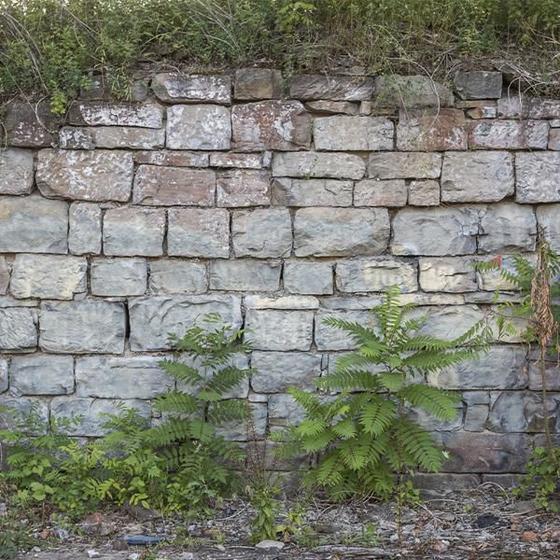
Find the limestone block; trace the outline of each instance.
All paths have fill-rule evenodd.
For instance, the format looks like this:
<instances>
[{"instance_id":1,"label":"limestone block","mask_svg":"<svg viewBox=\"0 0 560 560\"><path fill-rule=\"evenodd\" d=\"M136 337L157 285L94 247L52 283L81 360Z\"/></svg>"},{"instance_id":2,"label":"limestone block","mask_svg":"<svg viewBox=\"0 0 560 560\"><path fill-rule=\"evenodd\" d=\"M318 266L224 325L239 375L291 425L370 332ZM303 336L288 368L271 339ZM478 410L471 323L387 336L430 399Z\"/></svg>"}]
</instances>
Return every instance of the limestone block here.
<instances>
[{"instance_id":1,"label":"limestone block","mask_svg":"<svg viewBox=\"0 0 560 560\"><path fill-rule=\"evenodd\" d=\"M442 157L441 154L417 152L412 152L408 153L390 153L370 154L369 158L368 173L370 178L385 179L436 179L440 177Z\"/></svg>"},{"instance_id":2,"label":"limestone block","mask_svg":"<svg viewBox=\"0 0 560 560\"><path fill-rule=\"evenodd\" d=\"M438 181L434 180L414 180L409 183L408 190L408 204L414 206L438 206L440 203L440 185Z\"/></svg>"},{"instance_id":3,"label":"limestone block","mask_svg":"<svg viewBox=\"0 0 560 560\"><path fill-rule=\"evenodd\" d=\"M7 391L9 385L8 374L8 360L0 358L0 393Z\"/></svg>"},{"instance_id":4,"label":"limestone block","mask_svg":"<svg viewBox=\"0 0 560 560\"><path fill-rule=\"evenodd\" d=\"M418 287L416 265L410 262L383 257L346 260L336 263L336 285L339 291L352 293L359 292L382 292L395 285L399 286L403 293L416 291Z\"/></svg>"},{"instance_id":5,"label":"limestone block","mask_svg":"<svg viewBox=\"0 0 560 560\"><path fill-rule=\"evenodd\" d=\"M538 206L536 212L538 225L543 227L545 236L554 251L560 252L560 204L551 204L553 205Z\"/></svg>"},{"instance_id":6,"label":"limestone block","mask_svg":"<svg viewBox=\"0 0 560 560\"><path fill-rule=\"evenodd\" d=\"M165 147L165 129L130 127L98 126L100 127L63 127L59 132L59 147L65 149L81 150L79 149L90 150L96 148L115 149L126 148L144 150L151 150Z\"/></svg>"},{"instance_id":7,"label":"limestone block","mask_svg":"<svg viewBox=\"0 0 560 560\"><path fill-rule=\"evenodd\" d=\"M223 207L240 207L266 205L270 205L270 172L263 170L254 170L237 169L230 171L225 171L218 174L217 183L217 205Z\"/></svg>"},{"instance_id":8,"label":"limestone block","mask_svg":"<svg viewBox=\"0 0 560 560\"><path fill-rule=\"evenodd\" d=\"M352 200L353 182L346 180L324 179L301 179L279 178L274 180L272 187L272 202L277 205L301 207L308 206L352 206Z\"/></svg>"},{"instance_id":9,"label":"limestone block","mask_svg":"<svg viewBox=\"0 0 560 560\"><path fill-rule=\"evenodd\" d=\"M360 108L360 104L356 102L342 101L318 100L305 103L305 107L312 112L322 114L334 114L357 115Z\"/></svg>"},{"instance_id":10,"label":"limestone block","mask_svg":"<svg viewBox=\"0 0 560 560\"><path fill-rule=\"evenodd\" d=\"M119 258L113 259L97 258L92 261L91 268L91 291L92 295L113 297L114 296L129 296L142 295L146 292L147 282L147 264L144 259L136 258Z\"/></svg>"},{"instance_id":11,"label":"limestone block","mask_svg":"<svg viewBox=\"0 0 560 560\"><path fill-rule=\"evenodd\" d=\"M68 115L68 122L74 125L101 126L136 127L158 129L162 127L163 119L163 109L160 105L153 103L139 104L141 103L93 102L85 102L79 101L71 105Z\"/></svg>"},{"instance_id":12,"label":"limestone block","mask_svg":"<svg viewBox=\"0 0 560 560\"><path fill-rule=\"evenodd\" d=\"M206 291L208 283L206 271L206 266L202 263L172 259L158 259L149 263L149 286L150 292L155 294L192 293L201 293Z\"/></svg>"},{"instance_id":13,"label":"limestone block","mask_svg":"<svg viewBox=\"0 0 560 560\"><path fill-rule=\"evenodd\" d=\"M13 101L6 103L3 118L3 125L8 145L13 146L34 148L47 147L52 145L55 139L53 132L61 123L62 117L58 115L54 115L50 110L50 104L49 100L45 100L38 103L32 103L25 101Z\"/></svg>"},{"instance_id":14,"label":"limestone block","mask_svg":"<svg viewBox=\"0 0 560 560\"><path fill-rule=\"evenodd\" d=\"M282 96L282 75L280 71L272 69L262 68L242 68L235 71L234 86L234 99L243 100L276 99Z\"/></svg>"},{"instance_id":15,"label":"limestone block","mask_svg":"<svg viewBox=\"0 0 560 560\"><path fill-rule=\"evenodd\" d=\"M0 330L0 352L9 351L18 352L31 350L37 346L37 314L34 309L26 308L17 308L0 308L0 324L2 328Z\"/></svg>"},{"instance_id":16,"label":"limestone block","mask_svg":"<svg viewBox=\"0 0 560 560\"><path fill-rule=\"evenodd\" d=\"M374 91L374 81L372 77L350 76L336 76L314 75L297 75L291 80L289 90L291 98L306 100L314 100L318 99L325 100L355 101L370 100Z\"/></svg>"},{"instance_id":17,"label":"limestone block","mask_svg":"<svg viewBox=\"0 0 560 560\"><path fill-rule=\"evenodd\" d=\"M264 262L251 259L237 259L235 260L219 260L211 261L209 267L209 285L211 290L250 291L275 291L279 289L280 279L282 264L280 261L270 261Z\"/></svg>"},{"instance_id":18,"label":"limestone block","mask_svg":"<svg viewBox=\"0 0 560 560\"><path fill-rule=\"evenodd\" d=\"M333 269L332 264L323 262L314 262L302 260L295 261L287 261L284 266L284 287L288 292L296 294L307 294L328 295L333 293Z\"/></svg>"},{"instance_id":19,"label":"limestone block","mask_svg":"<svg viewBox=\"0 0 560 560\"><path fill-rule=\"evenodd\" d=\"M462 99L496 99L501 97L502 85L502 72L480 71L458 71L454 79L455 90Z\"/></svg>"},{"instance_id":20,"label":"limestone block","mask_svg":"<svg viewBox=\"0 0 560 560\"><path fill-rule=\"evenodd\" d=\"M354 206L361 206L401 207L407 205L408 193L407 185L403 179L382 180L376 179L364 179L355 183L354 194Z\"/></svg>"},{"instance_id":21,"label":"limestone block","mask_svg":"<svg viewBox=\"0 0 560 560\"><path fill-rule=\"evenodd\" d=\"M39 353L29 355L15 356L11 359L10 369L11 391L19 395L60 395L69 394L74 391L74 359L70 356L58 356Z\"/></svg>"},{"instance_id":22,"label":"limestone block","mask_svg":"<svg viewBox=\"0 0 560 560\"><path fill-rule=\"evenodd\" d=\"M218 105L174 105L168 108L167 113L166 138L167 147L173 149L200 150L226 150L230 148L231 138L231 129L230 112L228 108Z\"/></svg>"},{"instance_id":23,"label":"limestone block","mask_svg":"<svg viewBox=\"0 0 560 560\"><path fill-rule=\"evenodd\" d=\"M374 322L374 318L368 309L341 309L337 310L325 309L320 309L317 313L315 321L315 331L314 336L317 349L321 351L326 350L332 351L337 350L349 350L355 348L355 343L346 332L342 330L329 325L325 321L326 318L335 318L358 323L363 326L373 326Z\"/></svg>"},{"instance_id":24,"label":"limestone block","mask_svg":"<svg viewBox=\"0 0 560 560\"><path fill-rule=\"evenodd\" d=\"M5 295L8 289L12 267L12 259L0 255L0 295Z\"/></svg>"},{"instance_id":25,"label":"limestone block","mask_svg":"<svg viewBox=\"0 0 560 560\"><path fill-rule=\"evenodd\" d=\"M454 293L473 292L477 290L477 275L475 267L476 263L476 259L469 257L432 257L430 258L419 258L420 286L423 291L434 292L445 292Z\"/></svg>"},{"instance_id":26,"label":"limestone block","mask_svg":"<svg viewBox=\"0 0 560 560\"><path fill-rule=\"evenodd\" d=\"M267 166L266 165L264 154L258 153L232 153L217 152L209 154L209 163L211 167L226 168L255 169L260 169Z\"/></svg>"},{"instance_id":27,"label":"limestone block","mask_svg":"<svg viewBox=\"0 0 560 560\"><path fill-rule=\"evenodd\" d=\"M313 126L313 136L316 150L341 151L369 151L392 150L394 138L394 125L389 119L382 117L342 116L316 117Z\"/></svg>"},{"instance_id":28,"label":"limestone block","mask_svg":"<svg viewBox=\"0 0 560 560\"><path fill-rule=\"evenodd\" d=\"M354 154L336 153L307 152L305 153L275 153L273 157L272 168L272 176L278 177L323 178L335 178L359 179L363 177L365 172L365 164L362 158Z\"/></svg>"},{"instance_id":29,"label":"limestone block","mask_svg":"<svg viewBox=\"0 0 560 560\"><path fill-rule=\"evenodd\" d=\"M33 176L34 170L33 155L31 151L15 148L0 149L0 194L17 195L30 193L33 186Z\"/></svg>"},{"instance_id":30,"label":"limestone block","mask_svg":"<svg viewBox=\"0 0 560 560\"><path fill-rule=\"evenodd\" d=\"M192 152L181 150L158 150L156 151L138 151L134 152L133 156L136 163L142 165L157 165L175 167L208 167L209 163L209 154L207 153L194 151Z\"/></svg>"},{"instance_id":31,"label":"limestone block","mask_svg":"<svg viewBox=\"0 0 560 560\"><path fill-rule=\"evenodd\" d=\"M389 76L378 76L375 81L375 93L374 102L376 107L398 107L402 109L409 109L425 107L445 107L453 105L454 98L452 92L445 86L432 80L431 78L422 75L412 76L387 75Z\"/></svg>"},{"instance_id":32,"label":"limestone block","mask_svg":"<svg viewBox=\"0 0 560 560\"><path fill-rule=\"evenodd\" d=\"M177 73L161 73L154 76L151 84L153 90L157 98L167 103L179 102L209 102L223 104L229 104L231 101L231 80L229 76L225 75L221 76L217 75L185 75Z\"/></svg>"},{"instance_id":33,"label":"limestone block","mask_svg":"<svg viewBox=\"0 0 560 560\"><path fill-rule=\"evenodd\" d=\"M530 120L492 120L472 123L469 129L469 147L476 149L505 149L509 150L528 149L546 149L548 144L549 125L546 121Z\"/></svg>"},{"instance_id":34,"label":"limestone block","mask_svg":"<svg viewBox=\"0 0 560 560\"><path fill-rule=\"evenodd\" d=\"M77 255L92 254L97 254L101 253L102 239L102 210L99 204L84 202L75 202L70 205L69 218L69 222L68 243L70 252Z\"/></svg>"},{"instance_id":35,"label":"limestone block","mask_svg":"<svg viewBox=\"0 0 560 560\"><path fill-rule=\"evenodd\" d=\"M516 154L515 169L516 167L516 201L520 203L535 203L560 202L560 152L545 152L543 153L522 153Z\"/></svg>"}]
</instances>

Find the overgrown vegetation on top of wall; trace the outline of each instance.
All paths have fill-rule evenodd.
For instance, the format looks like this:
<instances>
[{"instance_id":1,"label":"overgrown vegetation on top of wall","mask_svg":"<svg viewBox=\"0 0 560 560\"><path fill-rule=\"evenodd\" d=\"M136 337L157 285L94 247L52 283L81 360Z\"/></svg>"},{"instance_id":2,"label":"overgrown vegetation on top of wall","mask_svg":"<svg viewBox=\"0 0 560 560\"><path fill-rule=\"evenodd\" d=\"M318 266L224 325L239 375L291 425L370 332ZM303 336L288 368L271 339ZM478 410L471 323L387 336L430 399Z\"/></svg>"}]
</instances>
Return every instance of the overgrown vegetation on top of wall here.
<instances>
[{"instance_id":1,"label":"overgrown vegetation on top of wall","mask_svg":"<svg viewBox=\"0 0 560 560\"><path fill-rule=\"evenodd\" d=\"M141 63L201 66L264 64L280 65L286 69L327 69L341 62L363 66L367 72L392 71L445 75L464 55L475 61L483 57L506 59L513 64L513 73L523 77L526 82L555 87L560 66L560 43L556 37L560 28L560 3L556 0L171 0L0 0L0 93L3 97L37 94L51 97L55 109L61 109L82 85L86 86L91 70L108 75L116 92L126 94L129 73Z\"/></svg>"}]
</instances>

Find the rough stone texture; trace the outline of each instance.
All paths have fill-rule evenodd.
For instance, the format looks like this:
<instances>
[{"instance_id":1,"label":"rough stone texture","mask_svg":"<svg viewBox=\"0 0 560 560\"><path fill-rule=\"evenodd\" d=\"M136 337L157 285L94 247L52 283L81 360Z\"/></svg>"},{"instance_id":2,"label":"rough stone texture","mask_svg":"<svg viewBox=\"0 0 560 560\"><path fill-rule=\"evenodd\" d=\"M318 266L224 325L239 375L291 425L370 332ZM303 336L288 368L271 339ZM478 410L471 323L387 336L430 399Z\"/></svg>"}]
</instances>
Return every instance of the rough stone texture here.
<instances>
[{"instance_id":1,"label":"rough stone texture","mask_svg":"<svg viewBox=\"0 0 560 560\"><path fill-rule=\"evenodd\" d=\"M409 109L423 107L444 107L452 105L454 100L452 92L445 86L436 82L425 76L398 76L380 76L376 78L375 85L375 93L374 102L376 106L383 107L398 107L404 109Z\"/></svg>"},{"instance_id":2,"label":"rough stone texture","mask_svg":"<svg viewBox=\"0 0 560 560\"><path fill-rule=\"evenodd\" d=\"M502 89L502 76L501 72L478 71L460 71L455 76L454 82L455 90L462 99L496 99L501 97Z\"/></svg>"},{"instance_id":3,"label":"rough stone texture","mask_svg":"<svg viewBox=\"0 0 560 560\"><path fill-rule=\"evenodd\" d=\"M218 175L217 182L217 205L223 207L240 207L266 205L270 204L270 172L263 170L256 170L235 169L235 170L222 172Z\"/></svg>"},{"instance_id":4,"label":"rough stone texture","mask_svg":"<svg viewBox=\"0 0 560 560\"><path fill-rule=\"evenodd\" d=\"M33 298L71 300L77 294L86 292L87 284L86 278L87 270L87 262L85 258L69 256L55 255L18 254L14 260L10 288L11 294L17 298Z\"/></svg>"},{"instance_id":5,"label":"rough stone texture","mask_svg":"<svg viewBox=\"0 0 560 560\"><path fill-rule=\"evenodd\" d=\"M257 351L252 354L251 366L255 371L251 377L251 385L254 391L261 393L278 393L285 392L289 387L296 386L310 390L314 388L314 381L321 375L321 355L295 352L263 352Z\"/></svg>"},{"instance_id":6,"label":"rough stone texture","mask_svg":"<svg viewBox=\"0 0 560 560\"><path fill-rule=\"evenodd\" d=\"M316 150L339 151L343 150L354 151L370 151L393 150L394 126L390 120L382 117L366 117L333 116L314 119L313 134Z\"/></svg>"},{"instance_id":7,"label":"rough stone texture","mask_svg":"<svg viewBox=\"0 0 560 560\"><path fill-rule=\"evenodd\" d=\"M229 254L229 213L222 209L171 209L168 214L168 254L176 256L228 258Z\"/></svg>"},{"instance_id":8,"label":"rough stone texture","mask_svg":"<svg viewBox=\"0 0 560 560\"><path fill-rule=\"evenodd\" d=\"M206 291L208 284L206 267L203 263L170 259L151 261L149 264L149 289L151 293L157 294L190 293L201 293Z\"/></svg>"},{"instance_id":9,"label":"rough stone texture","mask_svg":"<svg viewBox=\"0 0 560 560\"><path fill-rule=\"evenodd\" d=\"M263 167L267 167L267 163L265 161L265 154L255 153L229 153L217 152L209 154L209 162L211 167L228 168L253 169L260 169Z\"/></svg>"},{"instance_id":10,"label":"rough stone texture","mask_svg":"<svg viewBox=\"0 0 560 560\"><path fill-rule=\"evenodd\" d=\"M491 398L491 404L487 423L487 427L492 431L501 433L518 432L544 432L543 403L542 394L516 391L512 392L492 393ZM550 421L555 424L558 417L558 402L553 398L548 398L546 407Z\"/></svg>"},{"instance_id":11,"label":"rough stone texture","mask_svg":"<svg viewBox=\"0 0 560 560\"><path fill-rule=\"evenodd\" d=\"M289 261L285 263L284 272L284 287L288 292L296 294L310 294L325 295L333 293L333 268L330 263L320 262L298 261Z\"/></svg>"},{"instance_id":12,"label":"rough stone texture","mask_svg":"<svg viewBox=\"0 0 560 560\"><path fill-rule=\"evenodd\" d=\"M202 150L226 150L230 148L231 134L230 109L217 105L174 105L167 110L166 141L167 147L173 149Z\"/></svg>"},{"instance_id":13,"label":"rough stone texture","mask_svg":"<svg viewBox=\"0 0 560 560\"><path fill-rule=\"evenodd\" d=\"M560 204L538 206L536 211L537 219L539 226L543 227L545 236L553 250L560 253Z\"/></svg>"},{"instance_id":14,"label":"rough stone texture","mask_svg":"<svg viewBox=\"0 0 560 560\"><path fill-rule=\"evenodd\" d=\"M352 181L331 179L301 179L279 178L273 181L272 188L272 201L274 205L301 207L310 206L352 206L353 193L353 185Z\"/></svg>"},{"instance_id":15,"label":"rough stone texture","mask_svg":"<svg viewBox=\"0 0 560 560\"><path fill-rule=\"evenodd\" d=\"M10 280L10 278L12 267L12 260L0 255L0 295L4 295L7 293Z\"/></svg>"},{"instance_id":16,"label":"rough stone texture","mask_svg":"<svg viewBox=\"0 0 560 560\"><path fill-rule=\"evenodd\" d=\"M235 260L217 260L210 263L209 268L209 285L211 290L250 291L275 291L279 289L280 278L282 267L281 262L277 261L262 262L250 259L237 259Z\"/></svg>"},{"instance_id":17,"label":"rough stone texture","mask_svg":"<svg viewBox=\"0 0 560 560\"><path fill-rule=\"evenodd\" d=\"M126 152L101 150L95 151L81 151L41 150L38 155L38 159L36 179L38 188L45 197L58 197L89 201L100 201L111 200L124 202L129 199L132 185L133 167L132 155Z\"/></svg>"},{"instance_id":18,"label":"rough stone texture","mask_svg":"<svg viewBox=\"0 0 560 560\"><path fill-rule=\"evenodd\" d=\"M15 352L28 351L35 348L37 344L37 314L35 310L27 308L0 308L0 324L2 327L0 330L0 352L11 351Z\"/></svg>"},{"instance_id":19,"label":"rough stone texture","mask_svg":"<svg viewBox=\"0 0 560 560\"><path fill-rule=\"evenodd\" d=\"M42 303L40 314L40 322L39 345L44 352L84 354L82 353L122 353L124 349L125 331L125 314L122 304L95 300L53 303Z\"/></svg>"},{"instance_id":20,"label":"rough stone texture","mask_svg":"<svg viewBox=\"0 0 560 560\"><path fill-rule=\"evenodd\" d=\"M0 394L7 391L9 385L8 374L8 361L0 358Z\"/></svg>"},{"instance_id":21,"label":"rough stone texture","mask_svg":"<svg viewBox=\"0 0 560 560\"><path fill-rule=\"evenodd\" d=\"M71 204L69 212L69 222L68 243L69 251L74 254L78 255L91 254L97 254L101 253L102 243L102 211L100 205L94 203L80 202L76 202Z\"/></svg>"},{"instance_id":22,"label":"rough stone texture","mask_svg":"<svg viewBox=\"0 0 560 560\"><path fill-rule=\"evenodd\" d=\"M438 206L440 202L440 185L438 181L432 180L412 180L408 187L408 204L414 206Z\"/></svg>"},{"instance_id":23,"label":"rough stone texture","mask_svg":"<svg viewBox=\"0 0 560 560\"><path fill-rule=\"evenodd\" d=\"M292 248L292 233L291 218L287 209L258 209L251 211L241 211L234 213L232 224L232 236L234 252L236 257L243 257L247 256L260 258L289 256Z\"/></svg>"},{"instance_id":24,"label":"rough stone texture","mask_svg":"<svg viewBox=\"0 0 560 560\"><path fill-rule=\"evenodd\" d=\"M208 167L210 158L208 153L200 152L193 152L178 150L158 150L156 151L137 151L133 153L134 160L137 164L154 165L177 167Z\"/></svg>"},{"instance_id":25,"label":"rough stone texture","mask_svg":"<svg viewBox=\"0 0 560 560\"><path fill-rule=\"evenodd\" d=\"M326 100L359 101L371 99L374 89L374 80L370 77L335 76L313 75L301 75L293 78L290 83L290 97L295 99L310 100L322 99Z\"/></svg>"},{"instance_id":26,"label":"rough stone texture","mask_svg":"<svg viewBox=\"0 0 560 560\"><path fill-rule=\"evenodd\" d=\"M110 209L106 211L103 220L103 248L106 255L123 256L157 256L163 254L163 242L165 230L165 215L162 209L126 207Z\"/></svg>"},{"instance_id":27,"label":"rough stone texture","mask_svg":"<svg viewBox=\"0 0 560 560\"><path fill-rule=\"evenodd\" d=\"M279 98L282 93L282 74L278 70L261 68L244 68L235 71L234 88L234 98L240 100L248 100L271 99Z\"/></svg>"},{"instance_id":28,"label":"rough stone texture","mask_svg":"<svg viewBox=\"0 0 560 560\"><path fill-rule=\"evenodd\" d=\"M430 292L448 292L452 293L473 292L477 290L477 277L475 268L476 260L469 257L437 257L435 258L421 258L419 261L419 267L420 275L419 280L422 290Z\"/></svg>"},{"instance_id":29,"label":"rough stone texture","mask_svg":"<svg viewBox=\"0 0 560 560\"><path fill-rule=\"evenodd\" d=\"M3 116L3 126L8 144L11 146L28 147L35 148L51 146L54 141L57 127L61 124L61 117L53 114L50 110L50 104L49 100L44 100L37 103L15 101L5 104L5 113Z\"/></svg>"},{"instance_id":30,"label":"rough stone texture","mask_svg":"<svg viewBox=\"0 0 560 560\"><path fill-rule=\"evenodd\" d=\"M164 147L165 143L165 130L133 127L108 127L94 127L90 128L68 127L62 128L59 135L59 147L66 149L85 149L104 148L108 149L127 148L141 150L151 150Z\"/></svg>"},{"instance_id":31,"label":"rough stone texture","mask_svg":"<svg viewBox=\"0 0 560 560\"><path fill-rule=\"evenodd\" d=\"M395 153L371 154L369 158L368 173L369 177L380 179L393 179L397 178L406 179L436 179L440 177L442 156L440 154L420 153Z\"/></svg>"},{"instance_id":32,"label":"rough stone texture","mask_svg":"<svg viewBox=\"0 0 560 560\"><path fill-rule=\"evenodd\" d=\"M318 101L310 101L305 104L306 108L315 113L330 114L337 114L354 115L358 114L360 108L360 104L354 102L342 101L316 100Z\"/></svg>"},{"instance_id":33,"label":"rough stone texture","mask_svg":"<svg viewBox=\"0 0 560 560\"><path fill-rule=\"evenodd\" d=\"M560 202L560 152L547 152L545 153L520 153L516 155L515 168L516 166L516 201L522 203Z\"/></svg>"},{"instance_id":34,"label":"rough stone texture","mask_svg":"<svg viewBox=\"0 0 560 560\"><path fill-rule=\"evenodd\" d=\"M365 168L365 164L362 158L356 155L341 153L309 153L275 153L273 159L272 173L274 177L283 177L281 176L308 178L314 177L325 178L338 178L359 179L364 176Z\"/></svg>"},{"instance_id":35,"label":"rough stone texture","mask_svg":"<svg viewBox=\"0 0 560 560\"><path fill-rule=\"evenodd\" d=\"M526 97L518 95L514 95L498 99L498 117L515 118L546 119L556 119L560 118L560 100L556 99L548 99L532 97Z\"/></svg>"},{"instance_id":36,"label":"rough stone texture","mask_svg":"<svg viewBox=\"0 0 560 560\"><path fill-rule=\"evenodd\" d=\"M499 201L508 196L514 195L514 187L513 156L506 152L450 153L444 155L441 180L441 202L492 202Z\"/></svg>"},{"instance_id":37,"label":"rough stone texture","mask_svg":"<svg viewBox=\"0 0 560 560\"><path fill-rule=\"evenodd\" d=\"M236 105L232 111L233 145L235 149L243 151L273 150L288 151L309 148L311 140L311 120L303 105L298 101L263 101L261 102Z\"/></svg>"},{"instance_id":38,"label":"rough stone texture","mask_svg":"<svg viewBox=\"0 0 560 560\"><path fill-rule=\"evenodd\" d=\"M394 285L398 285L403 293L416 291L418 286L416 266L411 263L383 257L366 259L350 260L339 262L336 267L336 285L339 291L352 293L361 292L382 292Z\"/></svg>"},{"instance_id":39,"label":"rough stone texture","mask_svg":"<svg viewBox=\"0 0 560 560\"><path fill-rule=\"evenodd\" d=\"M354 206L373 206L396 207L401 207L407 205L408 193L408 189L404 180L400 179L385 180L373 179L367 179L356 182L354 190Z\"/></svg>"},{"instance_id":40,"label":"rough stone texture","mask_svg":"<svg viewBox=\"0 0 560 560\"><path fill-rule=\"evenodd\" d=\"M194 75L188 76L176 73L162 73L154 76L151 85L156 96L162 101L171 103L176 102L209 102L227 104L231 103L231 79L227 76Z\"/></svg>"},{"instance_id":41,"label":"rough stone texture","mask_svg":"<svg viewBox=\"0 0 560 560\"><path fill-rule=\"evenodd\" d=\"M38 196L20 197L12 197L6 196L0 198L0 252L13 253L20 252L43 253L67 253L68 205L62 201L47 200Z\"/></svg>"},{"instance_id":42,"label":"rough stone texture","mask_svg":"<svg viewBox=\"0 0 560 560\"><path fill-rule=\"evenodd\" d=\"M145 260L137 258L125 258L107 259L97 258L92 261L91 268L91 291L92 295L101 296L129 296L142 295L146 292L147 282L147 265Z\"/></svg>"},{"instance_id":43,"label":"rough stone texture","mask_svg":"<svg viewBox=\"0 0 560 560\"><path fill-rule=\"evenodd\" d=\"M17 195L30 193L33 185L33 152L16 148L8 148L0 150L0 194Z\"/></svg>"},{"instance_id":44,"label":"rough stone texture","mask_svg":"<svg viewBox=\"0 0 560 560\"><path fill-rule=\"evenodd\" d=\"M389 219L387 210L381 209L310 208L306 208L297 211L295 215L294 230L294 243L296 256L328 256L373 255L380 254L386 249L389 239Z\"/></svg>"},{"instance_id":45,"label":"rough stone texture","mask_svg":"<svg viewBox=\"0 0 560 560\"><path fill-rule=\"evenodd\" d=\"M215 172L207 169L192 169L181 167L172 167L149 165L139 165L134 179L133 202L137 204L165 206L181 205L196 206L213 206L216 184Z\"/></svg>"},{"instance_id":46,"label":"rough stone texture","mask_svg":"<svg viewBox=\"0 0 560 560\"><path fill-rule=\"evenodd\" d=\"M153 103L149 104L105 102L77 102L72 105L69 111L68 120L73 125L134 127L138 127L158 129L162 127L163 119L163 110L161 106Z\"/></svg>"},{"instance_id":47,"label":"rough stone texture","mask_svg":"<svg viewBox=\"0 0 560 560\"><path fill-rule=\"evenodd\" d=\"M11 391L19 395L58 395L69 394L74 391L74 358L70 356L59 356L39 353L30 355L13 357L10 364L10 379Z\"/></svg>"},{"instance_id":48,"label":"rough stone texture","mask_svg":"<svg viewBox=\"0 0 560 560\"><path fill-rule=\"evenodd\" d=\"M474 149L509 149L513 150L522 149L547 149L549 126L546 121L528 120L529 121L507 120L501 121L492 121L478 122L469 127L469 146Z\"/></svg>"}]
</instances>

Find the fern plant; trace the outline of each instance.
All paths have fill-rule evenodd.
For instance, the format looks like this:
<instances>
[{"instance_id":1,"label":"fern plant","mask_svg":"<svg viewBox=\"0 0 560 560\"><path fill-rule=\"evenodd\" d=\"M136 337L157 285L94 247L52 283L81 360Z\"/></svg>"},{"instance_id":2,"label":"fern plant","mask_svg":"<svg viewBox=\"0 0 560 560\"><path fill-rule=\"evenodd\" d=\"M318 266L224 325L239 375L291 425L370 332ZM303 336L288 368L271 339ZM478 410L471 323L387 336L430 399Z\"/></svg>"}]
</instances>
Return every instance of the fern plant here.
<instances>
[{"instance_id":1,"label":"fern plant","mask_svg":"<svg viewBox=\"0 0 560 560\"><path fill-rule=\"evenodd\" d=\"M315 454L318 463L307 475L308 482L323 488L334 498L373 494L382 497L391 495L397 485L404 484L402 476L418 469L434 472L441 468L445 454L434 442L430 434L410 417L410 408L420 408L441 421L455 418L458 399L456 395L424 383L425 375L476 357L487 348L491 335L490 328L482 322L476 324L461 336L452 340L441 340L422 332L427 318L412 316L413 305L400 305L398 288L390 288L383 303L372 310L377 322L377 328L368 328L357 323L328 317L327 324L346 331L357 345L356 350L338 359L335 371L318 380L318 387L335 395L312 394L295 388L289 391L305 411L305 418L299 425L289 428L284 451L289 454Z\"/></svg>"}]
</instances>

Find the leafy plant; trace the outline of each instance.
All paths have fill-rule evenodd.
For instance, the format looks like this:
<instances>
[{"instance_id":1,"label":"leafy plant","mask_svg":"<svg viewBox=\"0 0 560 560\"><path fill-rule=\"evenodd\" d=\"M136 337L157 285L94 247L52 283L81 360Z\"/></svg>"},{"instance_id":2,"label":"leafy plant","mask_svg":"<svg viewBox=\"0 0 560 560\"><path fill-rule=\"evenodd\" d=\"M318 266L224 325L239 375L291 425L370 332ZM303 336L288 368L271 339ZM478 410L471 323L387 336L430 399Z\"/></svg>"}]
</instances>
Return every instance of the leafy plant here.
<instances>
[{"instance_id":1,"label":"leafy plant","mask_svg":"<svg viewBox=\"0 0 560 560\"><path fill-rule=\"evenodd\" d=\"M262 484L251 488L250 493L250 502L256 512L251 521L251 541L257 543L263 540L276 540L279 529L276 523L276 519L279 513L280 503L277 497L279 493L279 489L276 485Z\"/></svg>"}]
</instances>

